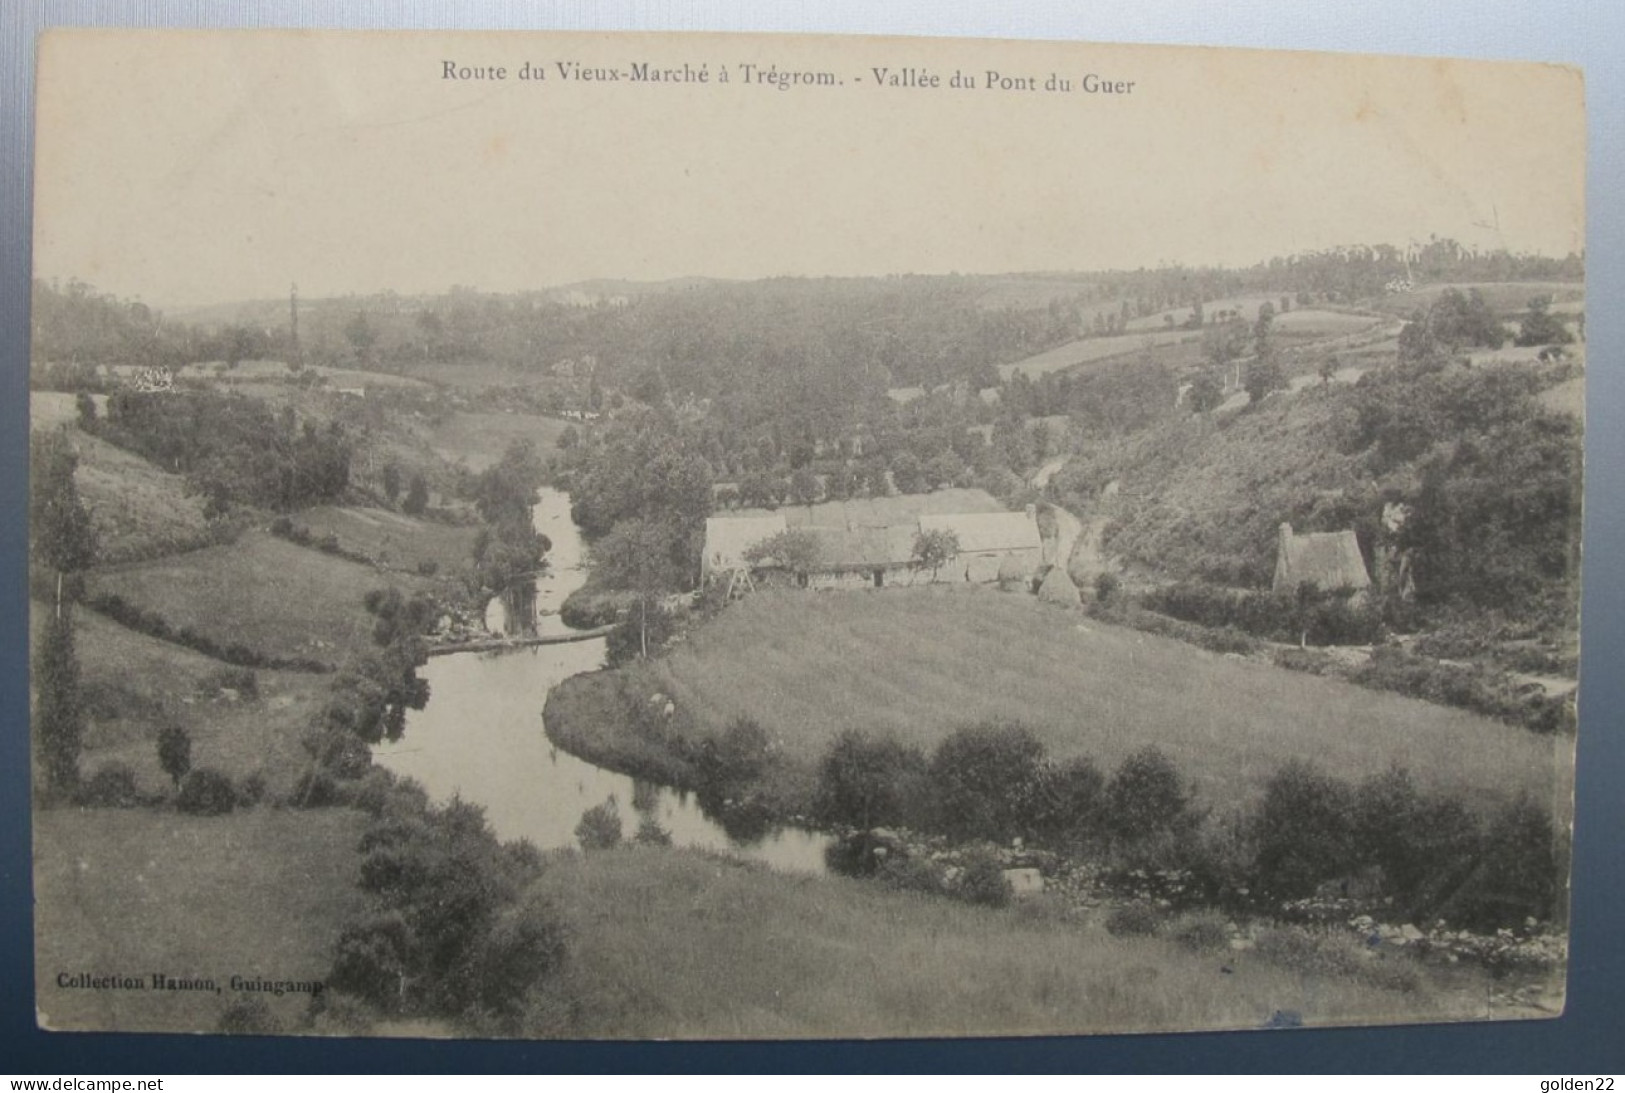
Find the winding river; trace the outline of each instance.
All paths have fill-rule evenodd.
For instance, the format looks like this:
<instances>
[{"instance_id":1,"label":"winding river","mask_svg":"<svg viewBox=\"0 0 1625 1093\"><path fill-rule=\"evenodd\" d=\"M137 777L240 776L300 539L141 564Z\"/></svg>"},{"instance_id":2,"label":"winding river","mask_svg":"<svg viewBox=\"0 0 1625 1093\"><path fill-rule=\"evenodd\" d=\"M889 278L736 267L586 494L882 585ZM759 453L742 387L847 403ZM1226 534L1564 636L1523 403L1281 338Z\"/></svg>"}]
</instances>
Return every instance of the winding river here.
<instances>
[{"instance_id":1,"label":"winding river","mask_svg":"<svg viewBox=\"0 0 1625 1093\"><path fill-rule=\"evenodd\" d=\"M490 652L466 652L432 658L420 672L430 683L431 697L426 709L409 713L402 740L374 748L374 760L398 775L414 777L437 802L456 794L483 807L501 839L526 838L542 849L576 846L575 828L584 810L614 799L628 839L649 818L670 834L674 845L706 849L760 861L785 872L824 873L825 836L795 828L781 828L748 845L733 841L688 795L597 767L556 748L545 736L542 711L549 690L565 678L602 667L606 647L601 639ZM548 570L537 581L535 628L542 635L570 630L556 614L565 597L585 581L582 541L570 518L568 495L546 488L532 513L536 527L552 541ZM509 629L506 606L494 600L486 621L497 633Z\"/></svg>"}]
</instances>

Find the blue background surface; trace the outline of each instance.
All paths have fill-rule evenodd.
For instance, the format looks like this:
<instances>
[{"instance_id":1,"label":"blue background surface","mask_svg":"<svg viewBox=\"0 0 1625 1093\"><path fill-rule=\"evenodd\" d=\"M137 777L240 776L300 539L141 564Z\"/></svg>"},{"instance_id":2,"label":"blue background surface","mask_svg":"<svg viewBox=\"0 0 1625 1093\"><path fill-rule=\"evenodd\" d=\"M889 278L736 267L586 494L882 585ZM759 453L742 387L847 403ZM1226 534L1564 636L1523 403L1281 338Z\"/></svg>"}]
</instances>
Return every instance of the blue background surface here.
<instances>
[{"instance_id":1,"label":"blue background surface","mask_svg":"<svg viewBox=\"0 0 1625 1093\"><path fill-rule=\"evenodd\" d=\"M1625 748L1619 712L1625 689L1625 381L1625 207L1617 197L1625 179L1625 5L1616 0L1433 0L1324 0L1143 0L1113 5L1031 1L981 5L953 0L755 4L744 2L506 2L169 0L8 1L0 15L0 513L0 646L0 1073L55 1075L102 1073L741 1070L763 1071L1026 1070L1193 1072L1509 1072L1572 1075L1625 1070L1625 851ZM1556 1021L1382 1029L941 1042L689 1044L442 1043L38 1033L33 1026L29 866L25 529L32 79L34 36L50 25L256 27L260 26L775 31L1054 39L1239 46L1534 60L1580 65L1586 72L1590 135L1588 198L1588 406L1581 712L1568 1013Z\"/></svg>"}]
</instances>

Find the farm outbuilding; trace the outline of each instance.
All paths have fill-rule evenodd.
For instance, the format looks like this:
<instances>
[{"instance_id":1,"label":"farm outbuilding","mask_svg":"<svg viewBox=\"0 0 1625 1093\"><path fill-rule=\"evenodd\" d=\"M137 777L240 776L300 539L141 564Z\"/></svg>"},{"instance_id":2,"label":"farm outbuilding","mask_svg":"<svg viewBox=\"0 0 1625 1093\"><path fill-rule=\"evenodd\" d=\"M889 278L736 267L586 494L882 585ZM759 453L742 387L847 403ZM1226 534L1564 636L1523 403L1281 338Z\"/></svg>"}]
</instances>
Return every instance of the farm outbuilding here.
<instances>
[{"instance_id":1,"label":"farm outbuilding","mask_svg":"<svg viewBox=\"0 0 1625 1093\"><path fill-rule=\"evenodd\" d=\"M975 583L990 583L998 580L1001 567L1008 558L1029 563L1035 569L1042 562L1043 546L1034 511L1030 508L1025 512L971 513L938 515L922 514L919 518L920 531L944 530L952 533L958 541L958 554L943 570L950 571L959 579Z\"/></svg>"},{"instance_id":2,"label":"farm outbuilding","mask_svg":"<svg viewBox=\"0 0 1625 1093\"><path fill-rule=\"evenodd\" d=\"M749 568L743 554L752 547L785 531L787 526L783 514L761 516L713 517L706 519L705 540L701 562L701 579L703 585L733 573L748 573Z\"/></svg>"},{"instance_id":3,"label":"farm outbuilding","mask_svg":"<svg viewBox=\"0 0 1625 1093\"><path fill-rule=\"evenodd\" d=\"M1277 562L1272 587L1275 592L1292 592L1305 583L1326 593L1350 588L1358 593L1366 592L1372 583L1355 533L1351 530L1332 532L1295 534L1289 522L1279 525Z\"/></svg>"}]
</instances>

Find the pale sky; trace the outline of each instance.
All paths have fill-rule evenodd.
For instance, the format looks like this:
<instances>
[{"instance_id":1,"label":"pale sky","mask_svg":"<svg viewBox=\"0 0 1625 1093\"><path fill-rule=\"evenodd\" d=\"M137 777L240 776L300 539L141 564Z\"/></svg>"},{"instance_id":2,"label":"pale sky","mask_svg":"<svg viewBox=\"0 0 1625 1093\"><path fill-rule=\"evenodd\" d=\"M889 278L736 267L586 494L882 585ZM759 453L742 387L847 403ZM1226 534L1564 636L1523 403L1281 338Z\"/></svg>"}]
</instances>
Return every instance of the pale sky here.
<instances>
[{"instance_id":1,"label":"pale sky","mask_svg":"<svg viewBox=\"0 0 1625 1093\"><path fill-rule=\"evenodd\" d=\"M586 279L1081 270L1177 263L1235 265L1340 243L1425 241L1430 232L1481 247L1562 255L1583 248L1583 89L1575 71L1552 66L1219 50L946 40L444 33L51 31L42 48L36 162L35 271L167 307L279 296L295 281L305 297L384 291L439 292L457 283L495 292L540 288ZM634 62L708 69L708 84L563 81L559 61L628 72ZM832 74L841 86L780 88L741 79L743 65ZM971 89L875 86L874 67L971 77ZM443 62L507 68L505 81L445 80ZM1034 81L1038 91L987 89L989 70ZM1128 94L1082 93L1088 75L1135 84ZM541 82L517 79L526 62L548 72ZM1073 81L1070 93L1042 89L1050 75Z\"/></svg>"}]
</instances>

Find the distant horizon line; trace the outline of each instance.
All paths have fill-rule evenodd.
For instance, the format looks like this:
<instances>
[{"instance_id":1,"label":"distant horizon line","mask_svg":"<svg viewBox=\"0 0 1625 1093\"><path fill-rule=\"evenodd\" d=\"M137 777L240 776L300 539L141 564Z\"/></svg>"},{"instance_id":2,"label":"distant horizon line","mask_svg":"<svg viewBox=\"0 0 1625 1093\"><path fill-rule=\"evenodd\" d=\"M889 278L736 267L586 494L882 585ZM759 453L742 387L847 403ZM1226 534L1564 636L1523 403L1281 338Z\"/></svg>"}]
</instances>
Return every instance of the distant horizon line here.
<instances>
[{"instance_id":1,"label":"distant horizon line","mask_svg":"<svg viewBox=\"0 0 1625 1093\"><path fill-rule=\"evenodd\" d=\"M778 273L738 276L692 273L653 278L606 275L585 277L535 287L492 289L455 282L442 288L409 290L382 288L299 294L302 302L389 297L415 298L447 296L461 289L478 295L517 296L564 292L601 281L653 288L682 281L740 285L779 280L850 281L902 279L1005 278L1064 279L1147 273L1163 269L1184 269L1193 272L1246 272L1279 259L1288 260L1346 250L1390 248L1406 252L1428 244L1339 243L1322 248L1272 255L1244 264L1209 263L1189 264L1164 259L1153 265L1066 269L1012 269L994 272L953 270L937 272L896 271L879 273ZM77 281L96 292L172 313L285 301L290 292L225 298L203 302L153 302L138 294L127 295L99 288L92 280L75 275L35 273L30 278L61 284ZM1561 262L1573 257L1585 262L1586 249L1557 254L1536 250L1513 251L1504 247L1488 249L1457 243L1463 250L1476 255L1504 253L1513 258ZM1434 236L1429 242L1452 242L1451 236Z\"/></svg>"}]
</instances>

